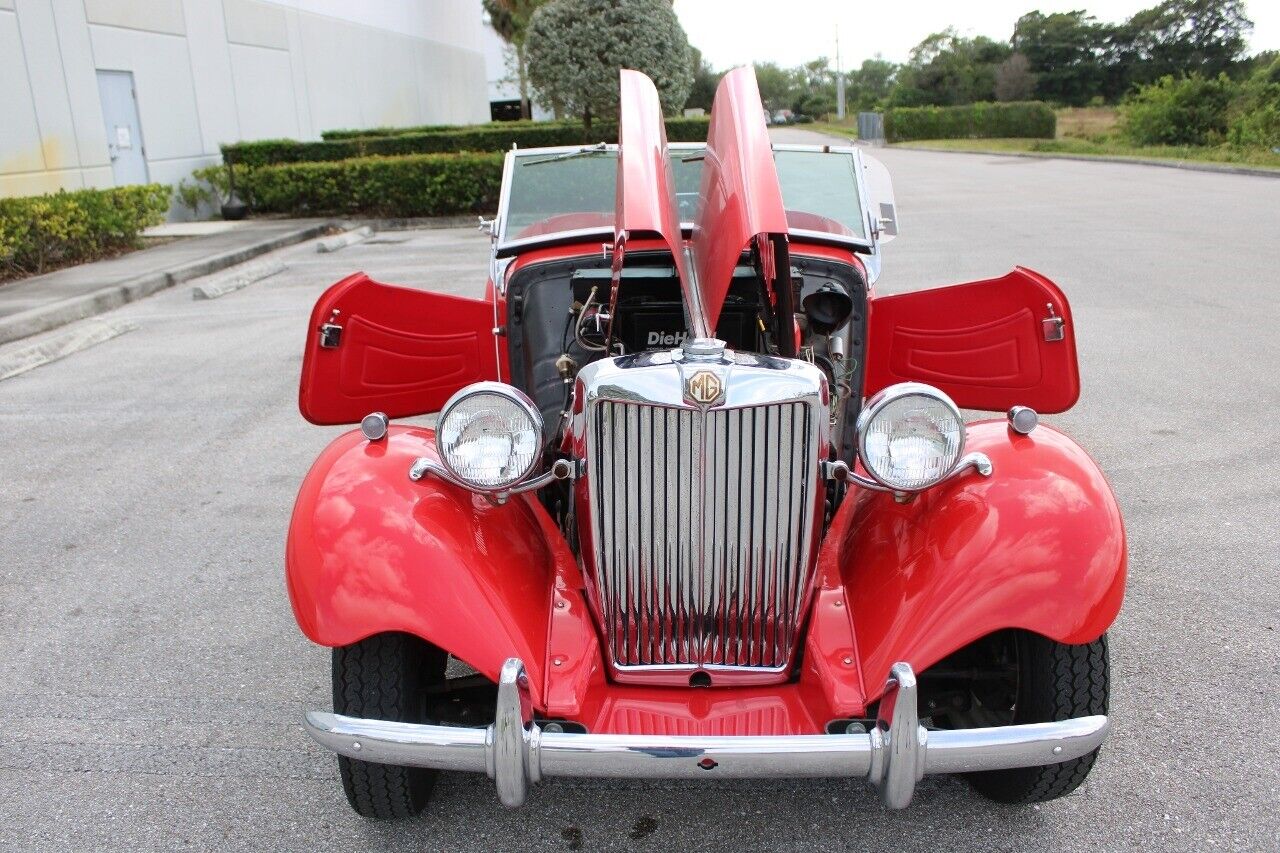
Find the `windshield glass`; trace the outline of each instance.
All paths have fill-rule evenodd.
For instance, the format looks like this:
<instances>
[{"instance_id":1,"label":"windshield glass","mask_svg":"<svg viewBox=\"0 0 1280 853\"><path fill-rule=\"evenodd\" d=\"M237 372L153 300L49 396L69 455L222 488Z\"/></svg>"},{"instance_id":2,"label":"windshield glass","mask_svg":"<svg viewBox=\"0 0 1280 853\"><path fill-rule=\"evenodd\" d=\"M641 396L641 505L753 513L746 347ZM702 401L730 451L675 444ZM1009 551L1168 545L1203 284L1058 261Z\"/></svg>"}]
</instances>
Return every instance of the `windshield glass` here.
<instances>
[{"instance_id":1,"label":"windshield glass","mask_svg":"<svg viewBox=\"0 0 1280 853\"><path fill-rule=\"evenodd\" d=\"M584 229L610 229L613 225L617 171L617 152L615 148L604 151L519 151L514 158L501 241L517 240ZM853 152L776 149L774 158L790 227L866 239L866 229ZM688 225L696 216L703 165L702 148L680 148L670 151L680 221Z\"/></svg>"},{"instance_id":2,"label":"windshield glass","mask_svg":"<svg viewBox=\"0 0 1280 853\"><path fill-rule=\"evenodd\" d=\"M617 162L617 149L602 152L554 153L533 151L519 154L514 158L504 231L505 239L516 239L588 228L611 228L613 223Z\"/></svg>"},{"instance_id":3,"label":"windshield glass","mask_svg":"<svg viewBox=\"0 0 1280 853\"><path fill-rule=\"evenodd\" d=\"M852 152L834 152L790 150L775 150L774 159L790 228L833 233L865 239L866 227L860 201L856 163Z\"/></svg>"}]
</instances>

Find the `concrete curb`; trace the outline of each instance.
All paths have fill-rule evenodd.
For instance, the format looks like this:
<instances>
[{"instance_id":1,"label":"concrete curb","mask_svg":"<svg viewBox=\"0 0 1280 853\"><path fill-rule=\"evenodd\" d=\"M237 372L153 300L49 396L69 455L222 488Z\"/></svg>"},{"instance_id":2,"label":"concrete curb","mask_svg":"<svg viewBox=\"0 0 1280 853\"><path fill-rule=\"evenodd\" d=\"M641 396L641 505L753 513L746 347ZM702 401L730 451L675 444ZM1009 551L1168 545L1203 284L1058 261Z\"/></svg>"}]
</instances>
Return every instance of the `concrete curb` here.
<instances>
[{"instance_id":1,"label":"concrete curb","mask_svg":"<svg viewBox=\"0 0 1280 853\"><path fill-rule=\"evenodd\" d=\"M973 149L969 150L942 148L896 143L887 147L891 150L911 150L937 153L1011 157L1030 159L1059 159L1080 161L1142 165L1201 172L1280 178L1280 170L1275 170L1252 167L1184 160L1162 160L1151 158L1138 158L1110 155L1088 155L1048 152L1020 152Z\"/></svg>"},{"instance_id":2,"label":"concrete curb","mask_svg":"<svg viewBox=\"0 0 1280 853\"><path fill-rule=\"evenodd\" d=\"M237 274L224 276L202 285L198 285L192 288L192 297L196 300L211 300L239 290L259 281L274 275L284 270L286 266L282 261L275 260L249 267Z\"/></svg>"},{"instance_id":3,"label":"concrete curb","mask_svg":"<svg viewBox=\"0 0 1280 853\"><path fill-rule=\"evenodd\" d=\"M365 225L319 241L316 246L316 251L320 253L331 253L360 242L372 236L374 232L373 228Z\"/></svg>"},{"instance_id":4,"label":"concrete curb","mask_svg":"<svg viewBox=\"0 0 1280 853\"><path fill-rule=\"evenodd\" d=\"M49 336L35 343L17 347L10 352L0 353L0 380L7 379L104 342L138 328L138 324L130 321L118 321L93 320Z\"/></svg>"},{"instance_id":5,"label":"concrete curb","mask_svg":"<svg viewBox=\"0 0 1280 853\"><path fill-rule=\"evenodd\" d=\"M225 269L276 249L308 240L324 233L334 223L328 221L311 224L261 240L257 243L159 271L148 273L90 293L31 309L0 319L0 344L22 339L72 322L109 311L185 281Z\"/></svg>"}]
</instances>

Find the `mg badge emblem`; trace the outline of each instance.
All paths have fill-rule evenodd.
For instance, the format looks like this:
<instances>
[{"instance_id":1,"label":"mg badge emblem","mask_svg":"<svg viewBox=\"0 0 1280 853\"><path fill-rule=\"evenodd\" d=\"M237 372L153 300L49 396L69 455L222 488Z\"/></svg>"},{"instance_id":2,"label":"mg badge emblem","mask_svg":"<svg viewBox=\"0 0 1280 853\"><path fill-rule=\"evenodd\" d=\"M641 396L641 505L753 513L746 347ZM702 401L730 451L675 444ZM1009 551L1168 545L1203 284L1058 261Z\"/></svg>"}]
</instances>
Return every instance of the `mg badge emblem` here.
<instances>
[{"instance_id":1,"label":"mg badge emblem","mask_svg":"<svg viewBox=\"0 0 1280 853\"><path fill-rule=\"evenodd\" d=\"M687 394L688 398L702 405L709 405L715 402L720 396L723 390L722 380L714 372L703 370L690 377L687 383Z\"/></svg>"}]
</instances>

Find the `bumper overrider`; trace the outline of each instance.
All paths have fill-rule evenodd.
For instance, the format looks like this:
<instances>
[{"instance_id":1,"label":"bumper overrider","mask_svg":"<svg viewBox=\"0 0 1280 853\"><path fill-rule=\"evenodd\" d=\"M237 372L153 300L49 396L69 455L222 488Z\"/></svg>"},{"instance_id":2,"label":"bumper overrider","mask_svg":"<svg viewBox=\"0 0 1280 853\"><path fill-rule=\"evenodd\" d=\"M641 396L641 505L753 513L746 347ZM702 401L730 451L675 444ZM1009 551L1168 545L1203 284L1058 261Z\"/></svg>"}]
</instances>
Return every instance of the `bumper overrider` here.
<instances>
[{"instance_id":1,"label":"bumper overrider","mask_svg":"<svg viewBox=\"0 0 1280 853\"><path fill-rule=\"evenodd\" d=\"M305 730L322 745L343 756L368 762L482 773L495 780L500 801L509 808L523 805L531 785L551 776L614 778L672 778L859 777L876 784L887 807L900 809L910 804L916 783L925 774L949 774L1053 764L1085 756L1100 746L1109 733L1109 718L1097 715L1046 723L957 730L926 730L918 721L916 677L908 663L893 665L875 727L869 733L768 736L677 736L543 732L535 722L524 664L517 658L509 658L500 672L494 724L483 729L362 719L325 712L308 712Z\"/></svg>"}]
</instances>

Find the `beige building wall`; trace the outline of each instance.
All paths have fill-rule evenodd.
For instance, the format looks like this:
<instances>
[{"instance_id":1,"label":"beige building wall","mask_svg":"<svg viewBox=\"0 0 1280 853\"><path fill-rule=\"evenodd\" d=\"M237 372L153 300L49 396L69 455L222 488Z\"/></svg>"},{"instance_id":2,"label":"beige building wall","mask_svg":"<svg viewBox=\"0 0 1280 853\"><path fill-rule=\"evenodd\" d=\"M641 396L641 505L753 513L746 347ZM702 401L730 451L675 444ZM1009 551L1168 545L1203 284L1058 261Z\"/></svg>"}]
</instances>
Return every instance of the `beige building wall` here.
<instances>
[{"instance_id":1,"label":"beige building wall","mask_svg":"<svg viewBox=\"0 0 1280 853\"><path fill-rule=\"evenodd\" d=\"M148 180L175 183L196 168L217 162L220 143L273 137L318 138L321 130L395 125L478 122L489 118L480 0L4 0L0 4L0 197L115 184L97 75L98 70L131 72Z\"/></svg>"}]
</instances>

